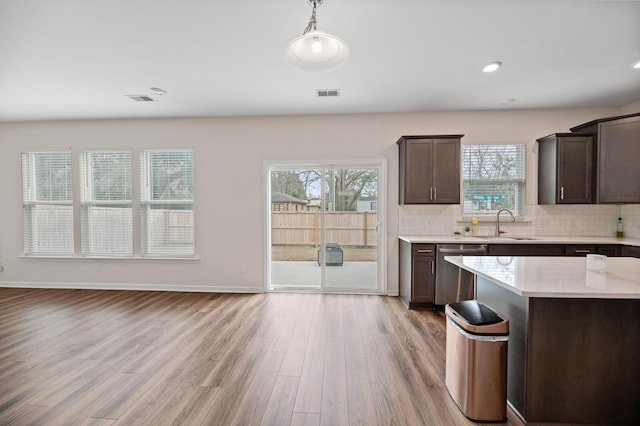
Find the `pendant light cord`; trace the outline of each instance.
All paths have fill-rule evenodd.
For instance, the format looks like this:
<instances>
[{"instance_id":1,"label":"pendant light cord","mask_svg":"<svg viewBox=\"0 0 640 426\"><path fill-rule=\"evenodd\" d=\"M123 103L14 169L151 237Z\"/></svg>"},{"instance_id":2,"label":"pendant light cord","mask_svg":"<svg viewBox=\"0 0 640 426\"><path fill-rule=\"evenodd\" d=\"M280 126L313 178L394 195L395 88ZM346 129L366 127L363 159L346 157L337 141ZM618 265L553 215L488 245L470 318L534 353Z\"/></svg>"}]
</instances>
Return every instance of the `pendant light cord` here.
<instances>
[{"instance_id":1,"label":"pendant light cord","mask_svg":"<svg viewBox=\"0 0 640 426\"><path fill-rule=\"evenodd\" d=\"M307 33L311 30L313 29L314 31L317 30L316 12L317 10L317 2L318 1L314 0L312 2L313 6L312 13L310 20L302 35L306 34Z\"/></svg>"}]
</instances>

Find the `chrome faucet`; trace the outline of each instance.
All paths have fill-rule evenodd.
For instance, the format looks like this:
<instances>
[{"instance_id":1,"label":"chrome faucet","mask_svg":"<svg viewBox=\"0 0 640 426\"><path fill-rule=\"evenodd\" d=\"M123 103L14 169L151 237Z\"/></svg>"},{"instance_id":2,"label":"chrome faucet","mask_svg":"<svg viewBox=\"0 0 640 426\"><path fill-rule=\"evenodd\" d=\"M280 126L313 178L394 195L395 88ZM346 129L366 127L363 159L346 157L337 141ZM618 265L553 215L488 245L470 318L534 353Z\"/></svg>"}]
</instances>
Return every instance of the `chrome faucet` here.
<instances>
[{"instance_id":1,"label":"chrome faucet","mask_svg":"<svg viewBox=\"0 0 640 426\"><path fill-rule=\"evenodd\" d=\"M495 236L498 237L503 233L506 231L500 231L500 214L503 212L508 212L512 219L512 222L515 222L516 220L512 212L508 209L502 209L497 212L496 223L496 227Z\"/></svg>"}]
</instances>

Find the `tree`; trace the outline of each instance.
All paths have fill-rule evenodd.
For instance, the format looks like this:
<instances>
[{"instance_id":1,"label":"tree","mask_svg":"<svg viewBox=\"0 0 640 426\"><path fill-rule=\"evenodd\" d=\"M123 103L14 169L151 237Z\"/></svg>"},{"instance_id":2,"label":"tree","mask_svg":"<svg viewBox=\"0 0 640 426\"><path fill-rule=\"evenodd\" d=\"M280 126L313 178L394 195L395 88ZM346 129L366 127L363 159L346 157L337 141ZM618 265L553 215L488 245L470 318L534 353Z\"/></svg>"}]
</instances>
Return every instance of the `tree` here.
<instances>
[{"instance_id":1,"label":"tree","mask_svg":"<svg viewBox=\"0 0 640 426\"><path fill-rule=\"evenodd\" d=\"M271 191L283 193L301 199L319 199L321 195L320 188L321 173L325 171L325 202L331 211L355 211L358 199L363 196L377 196L377 190L378 174L377 169L315 169L284 171L271 171Z\"/></svg>"},{"instance_id":2,"label":"tree","mask_svg":"<svg viewBox=\"0 0 640 426\"><path fill-rule=\"evenodd\" d=\"M271 171L271 192L278 192L293 196L299 199L304 200L308 198L305 190L305 186L300 178L298 171Z\"/></svg>"},{"instance_id":3,"label":"tree","mask_svg":"<svg viewBox=\"0 0 640 426\"><path fill-rule=\"evenodd\" d=\"M333 204L333 211L355 211L357 206L357 200L363 196L376 196L377 192L378 174L377 169L333 169L329 170L328 185L330 185L329 193L326 199Z\"/></svg>"},{"instance_id":4,"label":"tree","mask_svg":"<svg viewBox=\"0 0 640 426\"><path fill-rule=\"evenodd\" d=\"M319 198L320 194L317 187L321 177L319 170L312 169L310 170L295 171L303 184L305 194L307 199Z\"/></svg>"},{"instance_id":5,"label":"tree","mask_svg":"<svg viewBox=\"0 0 640 426\"><path fill-rule=\"evenodd\" d=\"M496 211L502 208L515 209L518 204L516 198L520 196L523 191L519 187L524 187L524 167L518 167L519 162L524 166L524 149L517 145L471 145L465 147L463 167L465 200L473 202L476 210Z\"/></svg>"}]
</instances>

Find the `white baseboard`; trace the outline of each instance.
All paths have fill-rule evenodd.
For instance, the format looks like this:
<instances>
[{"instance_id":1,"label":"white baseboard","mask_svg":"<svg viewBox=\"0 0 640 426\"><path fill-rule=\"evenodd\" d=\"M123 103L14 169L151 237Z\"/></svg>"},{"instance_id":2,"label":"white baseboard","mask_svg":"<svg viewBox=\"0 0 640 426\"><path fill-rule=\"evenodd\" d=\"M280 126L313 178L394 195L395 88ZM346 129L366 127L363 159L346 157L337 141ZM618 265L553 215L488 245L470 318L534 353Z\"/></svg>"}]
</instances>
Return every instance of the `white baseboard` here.
<instances>
[{"instance_id":1,"label":"white baseboard","mask_svg":"<svg viewBox=\"0 0 640 426\"><path fill-rule=\"evenodd\" d=\"M58 289L78 289L101 290L122 290L145 291L162 291L185 292L235 293L264 293L264 288L260 287L242 287L203 285L153 284L131 283L77 283L55 282L8 282L0 281L0 287L9 288L35 288Z\"/></svg>"}]
</instances>

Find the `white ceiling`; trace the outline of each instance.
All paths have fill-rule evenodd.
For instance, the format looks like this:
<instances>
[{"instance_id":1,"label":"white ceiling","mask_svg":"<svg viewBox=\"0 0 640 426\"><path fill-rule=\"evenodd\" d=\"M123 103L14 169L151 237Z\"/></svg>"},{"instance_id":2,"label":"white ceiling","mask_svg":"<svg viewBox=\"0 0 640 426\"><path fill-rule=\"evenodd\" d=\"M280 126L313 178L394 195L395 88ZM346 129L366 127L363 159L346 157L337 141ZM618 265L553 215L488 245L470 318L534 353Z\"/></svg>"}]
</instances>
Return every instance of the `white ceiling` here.
<instances>
[{"instance_id":1,"label":"white ceiling","mask_svg":"<svg viewBox=\"0 0 640 426\"><path fill-rule=\"evenodd\" d=\"M285 60L283 52L289 41L302 33L312 10L304 0L0 0L0 121L106 118L224 116L460 110L623 106L640 99L640 71L630 66L640 59L640 0L327 0L318 10L318 29L335 34L349 43L351 55L347 63L334 71L313 72L297 70ZM315 89L341 89L339 98L317 98ZM497 59L505 65L493 74L482 73L481 67ZM135 103L127 95L151 94L158 102ZM164 96L153 95L148 88L155 86L168 91ZM507 98L517 99L509 105L501 104Z\"/></svg>"}]
</instances>

